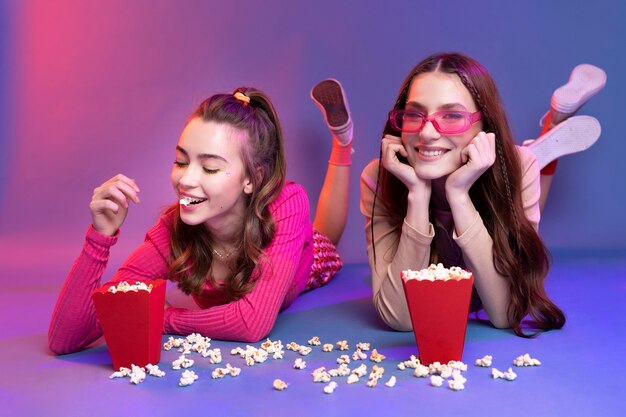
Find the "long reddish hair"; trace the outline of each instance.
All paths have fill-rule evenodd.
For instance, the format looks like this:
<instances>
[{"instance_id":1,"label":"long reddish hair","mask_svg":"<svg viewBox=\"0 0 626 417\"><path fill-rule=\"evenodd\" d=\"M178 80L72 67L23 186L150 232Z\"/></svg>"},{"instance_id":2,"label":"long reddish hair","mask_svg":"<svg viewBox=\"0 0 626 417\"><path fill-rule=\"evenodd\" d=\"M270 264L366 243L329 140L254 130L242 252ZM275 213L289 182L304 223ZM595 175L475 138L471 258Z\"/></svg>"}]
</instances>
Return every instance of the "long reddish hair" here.
<instances>
[{"instance_id":1,"label":"long reddish hair","mask_svg":"<svg viewBox=\"0 0 626 417\"><path fill-rule=\"evenodd\" d=\"M548 251L524 212L522 198L522 172L513 137L495 83L484 67L474 59L459 53L437 53L428 57L414 67L404 80L393 109L404 109L411 83L415 77L423 73L439 71L443 73L456 74L470 93L482 114L483 131L495 133L497 157L495 162L470 188L470 197L493 240L493 260L496 271L508 280L510 292L510 302L508 310L508 318L514 333L523 337L533 337L537 332L524 333L523 323L536 330L560 329L565 323L565 314L549 299L544 287L544 281L549 269L550 260ZM407 209L407 199L408 191L404 184L382 166L382 148L379 163L379 173L373 206L379 199L395 217L399 234ZM431 250L431 262L438 262L438 249L434 241ZM399 135L387 120L383 134ZM372 243L374 241L372 221ZM530 320L524 321L526 316L530 316Z\"/></svg>"}]
</instances>

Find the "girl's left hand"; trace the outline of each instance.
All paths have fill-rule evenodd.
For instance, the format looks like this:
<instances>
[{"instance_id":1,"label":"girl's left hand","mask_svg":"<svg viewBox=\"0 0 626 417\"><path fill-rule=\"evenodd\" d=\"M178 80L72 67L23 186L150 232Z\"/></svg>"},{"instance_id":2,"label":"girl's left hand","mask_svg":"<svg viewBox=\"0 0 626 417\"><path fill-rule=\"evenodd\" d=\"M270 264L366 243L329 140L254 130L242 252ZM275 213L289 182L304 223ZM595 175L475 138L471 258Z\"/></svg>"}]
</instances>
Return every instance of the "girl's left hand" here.
<instances>
[{"instance_id":1,"label":"girl's left hand","mask_svg":"<svg viewBox=\"0 0 626 417\"><path fill-rule=\"evenodd\" d=\"M449 196L459 193L468 193L470 188L483 173L495 163L496 154L495 143L495 134L491 133L486 133L481 131L476 136L461 152L461 156L463 165L448 176L445 186L446 192Z\"/></svg>"}]
</instances>

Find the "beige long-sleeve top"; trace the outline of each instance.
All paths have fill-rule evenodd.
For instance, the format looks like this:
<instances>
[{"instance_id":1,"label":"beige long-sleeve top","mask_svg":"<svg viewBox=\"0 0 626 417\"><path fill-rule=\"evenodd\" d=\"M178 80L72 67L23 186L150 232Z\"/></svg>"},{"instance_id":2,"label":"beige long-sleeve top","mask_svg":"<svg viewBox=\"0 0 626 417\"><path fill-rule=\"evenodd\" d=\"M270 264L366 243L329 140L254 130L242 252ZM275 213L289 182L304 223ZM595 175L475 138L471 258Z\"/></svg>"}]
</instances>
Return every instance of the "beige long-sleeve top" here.
<instances>
[{"instance_id":1,"label":"beige long-sleeve top","mask_svg":"<svg viewBox=\"0 0 626 417\"><path fill-rule=\"evenodd\" d=\"M360 210L366 219L365 226L368 258L372 274L373 302L382 320L393 329L407 331L412 329L410 317L401 280L400 273L408 269L419 270L427 267L429 263L431 243L436 239L442 262L447 266L458 266L466 268L472 272L476 282L488 283L498 279L505 279L496 272L493 262L492 248L494 243L478 213L472 224L461 236L457 236L454 230L453 218L450 212L435 211L435 224L430 224L428 236L411 227L405 220L398 235L394 219L379 199L376 204L375 213L371 213L377 181L379 160L373 160L366 166L361 175L360 188ZM540 188L540 174L538 164L533 153L525 147L516 147L520 159L522 171L522 198L526 216L537 231L540 218L539 202ZM376 249L376 263L374 259L371 231L371 221L374 221L374 237Z\"/></svg>"}]
</instances>

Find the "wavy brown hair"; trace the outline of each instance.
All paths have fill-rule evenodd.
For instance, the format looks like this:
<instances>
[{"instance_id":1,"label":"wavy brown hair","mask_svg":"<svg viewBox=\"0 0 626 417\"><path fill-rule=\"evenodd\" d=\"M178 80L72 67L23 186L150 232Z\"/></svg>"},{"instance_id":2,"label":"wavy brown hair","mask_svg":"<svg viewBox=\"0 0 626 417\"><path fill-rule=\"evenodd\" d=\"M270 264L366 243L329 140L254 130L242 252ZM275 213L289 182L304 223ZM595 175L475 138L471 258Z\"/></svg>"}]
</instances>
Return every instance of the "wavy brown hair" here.
<instances>
[{"instance_id":1,"label":"wavy brown hair","mask_svg":"<svg viewBox=\"0 0 626 417\"><path fill-rule=\"evenodd\" d=\"M493 166L483 173L470 189L470 197L493 240L493 260L496 271L509 280L510 302L508 310L508 319L515 334L524 337L534 337L538 330L560 329L565 323L565 314L549 299L544 287L544 281L550 266L549 254L539 235L525 215L522 200L522 172L513 137L495 83L484 67L472 58L459 53L437 53L428 57L414 67L404 80L393 109L404 109L409 89L414 78L420 74L437 71L457 75L468 90L482 114L482 130L495 133L497 158ZM381 149L378 178L372 213L378 198L396 218L398 234L401 232L402 222L406 214L408 190L404 184L382 166L382 147ZM438 249L433 241L431 248L431 262L438 262ZM387 119L383 134L398 135ZM529 326L536 331L524 333L523 325ZM374 241L372 221L371 234ZM434 222L431 209L430 218ZM529 320L523 321L529 315Z\"/></svg>"},{"instance_id":2,"label":"wavy brown hair","mask_svg":"<svg viewBox=\"0 0 626 417\"><path fill-rule=\"evenodd\" d=\"M213 258L212 237L206 227L202 224L191 226L182 222L177 202L168 211L173 211L175 220L170 228L171 236L169 277L177 281L179 286L184 293L199 295L204 284L208 281L216 288L222 289L231 300L236 300L251 291L260 273L261 263L261 251L274 239L275 225L268 205L278 197L285 182L286 166L282 132L276 112L268 96L259 90L246 87L239 87L231 94L217 94L203 101L189 119L187 123L195 118L225 124L245 132L246 135L231 134L232 141L245 137L240 146L246 173L253 185L253 192L247 196L246 209L240 245L238 250L229 263L230 275L223 284L218 284L211 273ZM249 103L236 99L234 94L240 92L250 99Z\"/></svg>"}]
</instances>

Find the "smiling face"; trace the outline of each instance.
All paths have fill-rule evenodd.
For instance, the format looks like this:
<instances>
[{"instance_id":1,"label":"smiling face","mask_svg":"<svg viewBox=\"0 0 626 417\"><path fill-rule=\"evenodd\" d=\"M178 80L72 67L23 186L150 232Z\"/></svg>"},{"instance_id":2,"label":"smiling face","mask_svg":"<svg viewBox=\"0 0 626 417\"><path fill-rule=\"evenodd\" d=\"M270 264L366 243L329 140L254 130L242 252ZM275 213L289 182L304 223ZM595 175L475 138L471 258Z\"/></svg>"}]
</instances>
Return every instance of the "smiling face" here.
<instances>
[{"instance_id":1,"label":"smiling face","mask_svg":"<svg viewBox=\"0 0 626 417\"><path fill-rule=\"evenodd\" d=\"M452 173L462 165L461 152L468 144L481 130L481 123L475 123L466 132L455 135L445 135L438 132L431 122L426 122L420 133L402 133L402 142L408 154L407 159L414 168L418 176L423 179L436 179L444 177ZM449 74L436 71L418 75L412 80L407 97L406 110L415 111L429 115L438 111L447 110L454 110L474 113L478 109L470 93L456 74Z\"/></svg>"},{"instance_id":2,"label":"smiling face","mask_svg":"<svg viewBox=\"0 0 626 417\"><path fill-rule=\"evenodd\" d=\"M174 190L181 200L180 209L181 220L188 225L205 224L209 230L231 229L241 227L246 206L246 195L252 193L254 187L247 176L242 156L241 147L247 140L247 133L225 124L194 118L187 125L181 135L176 148L176 159L171 174L171 180Z\"/></svg>"}]
</instances>

